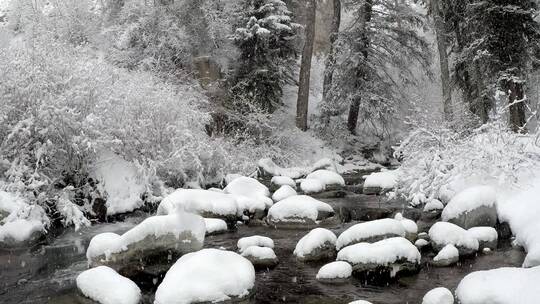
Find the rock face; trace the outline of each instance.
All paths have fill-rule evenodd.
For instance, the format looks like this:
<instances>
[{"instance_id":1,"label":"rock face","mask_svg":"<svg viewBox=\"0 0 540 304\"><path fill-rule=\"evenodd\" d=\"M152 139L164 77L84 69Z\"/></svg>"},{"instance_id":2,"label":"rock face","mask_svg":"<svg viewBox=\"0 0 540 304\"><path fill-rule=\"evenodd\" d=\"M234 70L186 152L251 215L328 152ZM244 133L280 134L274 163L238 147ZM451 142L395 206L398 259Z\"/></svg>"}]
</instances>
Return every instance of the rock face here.
<instances>
[{"instance_id":1,"label":"rock face","mask_svg":"<svg viewBox=\"0 0 540 304\"><path fill-rule=\"evenodd\" d=\"M279 261L272 248L257 246L250 246L242 251L241 255L250 261L256 269L263 269L274 268L279 262Z\"/></svg>"},{"instance_id":2,"label":"rock face","mask_svg":"<svg viewBox=\"0 0 540 304\"><path fill-rule=\"evenodd\" d=\"M493 188L486 186L479 186L469 188L457 194L447 205L442 212L441 216L443 221L451 222L465 229L480 226L484 226L495 227L497 221L496 198L495 191Z\"/></svg>"},{"instance_id":3,"label":"rock face","mask_svg":"<svg viewBox=\"0 0 540 304\"><path fill-rule=\"evenodd\" d=\"M458 250L460 255L471 255L477 252L479 248L479 242L465 230L454 224L446 222L437 222L430 228L429 233L430 240L433 248L437 252L443 249L446 245L451 244L455 246Z\"/></svg>"},{"instance_id":4,"label":"rock face","mask_svg":"<svg viewBox=\"0 0 540 304\"><path fill-rule=\"evenodd\" d=\"M452 244L448 244L441 250L439 252L434 258L432 262L432 265L439 267L443 267L450 266L458 262L459 260L459 252L457 248L453 245Z\"/></svg>"},{"instance_id":5,"label":"rock face","mask_svg":"<svg viewBox=\"0 0 540 304\"><path fill-rule=\"evenodd\" d=\"M316 228L311 231L298 242L294 251L294 255L301 261L314 261L331 259L335 257L336 251L335 246L337 238L334 233L329 230L322 228Z\"/></svg>"}]
</instances>

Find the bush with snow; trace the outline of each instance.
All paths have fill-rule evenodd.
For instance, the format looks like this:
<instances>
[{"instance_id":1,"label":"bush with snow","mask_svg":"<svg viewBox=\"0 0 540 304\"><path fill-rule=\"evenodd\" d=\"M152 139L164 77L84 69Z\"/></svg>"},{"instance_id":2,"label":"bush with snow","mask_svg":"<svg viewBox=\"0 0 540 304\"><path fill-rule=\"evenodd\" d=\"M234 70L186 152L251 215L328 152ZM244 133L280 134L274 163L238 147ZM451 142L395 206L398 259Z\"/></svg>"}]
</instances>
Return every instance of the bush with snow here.
<instances>
[{"instance_id":1,"label":"bush with snow","mask_svg":"<svg viewBox=\"0 0 540 304\"><path fill-rule=\"evenodd\" d=\"M137 285L134 282L127 278L122 276L112 269L105 266L100 266L85 271L78 275L76 279L77 288L80 290L83 295L101 304L136 304L140 303L141 297L141 291Z\"/></svg>"},{"instance_id":2,"label":"bush with snow","mask_svg":"<svg viewBox=\"0 0 540 304\"><path fill-rule=\"evenodd\" d=\"M327 229L321 228L316 228L311 230L308 234L301 238L297 244L293 253L297 258L303 261L321 260L322 259L333 258L335 254L335 246L337 239L336 235L331 231Z\"/></svg>"}]
</instances>

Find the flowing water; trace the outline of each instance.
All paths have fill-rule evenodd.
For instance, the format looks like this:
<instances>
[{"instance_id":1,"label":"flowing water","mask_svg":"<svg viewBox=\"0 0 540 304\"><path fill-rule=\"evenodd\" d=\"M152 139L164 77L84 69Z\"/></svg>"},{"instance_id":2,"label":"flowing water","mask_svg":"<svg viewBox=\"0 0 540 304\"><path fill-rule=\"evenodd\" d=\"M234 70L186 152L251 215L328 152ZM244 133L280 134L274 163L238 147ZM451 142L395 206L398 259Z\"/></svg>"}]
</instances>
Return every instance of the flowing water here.
<instances>
[{"instance_id":1,"label":"flowing water","mask_svg":"<svg viewBox=\"0 0 540 304\"><path fill-rule=\"evenodd\" d=\"M240 225L237 230L220 235L208 236L205 241L205 247L236 250L236 242L241 237L255 235L266 235L275 241L275 251L281 262L276 268L257 272L255 293L249 303L347 303L353 300L362 299L377 303L419 303L426 292L433 288L441 286L454 289L462 278L470 272L507 266L521 266L525 254L519 249L511 247L508 240L499 242L499 248L489 254L479 254L475 257L464 260L457 266L442 268L429 267L426 262L433 256L423 256L423 267L418 274L380 285L375 285L352 278L345 284L324 284L317 281L315 275L324 262L307 264L296 261L293 255L294 247L298 241L308 230L280 230L269 227ZM85 251L91 238L98 233L107 232L123 233L141 221L146 214L128 218L125 222L97 224L78 232L67 231L44 244L38 245L30 249L8 250L0 249L0 303L18 304L27 303L93 303L78 294L75 284L75 277L87 267ZM414 219L416 213L414 209L405 209L401 203L387 204L381 203L380 198L375 196L354 195L343 198L321 199L331 204L348 223L336 223L328 228L338 233L361 220L370 220L389 216L392 212L403 211ZM152 303L156 286L150 280L143 283L144 303Z\"/></svg>"}]
</instances>

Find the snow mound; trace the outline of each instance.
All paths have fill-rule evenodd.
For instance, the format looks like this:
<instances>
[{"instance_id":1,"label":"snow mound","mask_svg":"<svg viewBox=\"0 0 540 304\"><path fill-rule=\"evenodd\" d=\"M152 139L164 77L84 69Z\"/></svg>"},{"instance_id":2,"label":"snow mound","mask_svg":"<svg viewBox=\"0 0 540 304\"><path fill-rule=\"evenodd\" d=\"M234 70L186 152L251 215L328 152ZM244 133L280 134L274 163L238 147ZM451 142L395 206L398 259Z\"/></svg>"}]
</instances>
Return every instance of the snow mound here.
<instances>
[{"instance_id":1,"label":"snow mound","mask_svg":"<svg viewBox=\"0 0 540 304\"><path fill-rule=\"evenodd\" d=\"M444 206L442 202L436 199L430 199L426 204L423 209L424 212L428 212L442 210L444 209Z\"/></svg>"},{"instance_id":2,"label":"snow mound","mask_svg":"<svg viewBox=\"0 0 540 304\"><path fill-rule=\"evenodd\" d=\"M278 202L286 198L297 195L297 193L291 186L287 185L283 185L272 195L272 199L276 202Z\"/></svg>"},{"instance_id":3,"label":"snow mound","mask_svg":"<svg viewBox=\"0 0 540 304\"><path fill-rule=\"evenodd\" d=\"M459 252L457 248L452 244L448 244L442 248L434 258L433 261L438 262L444 260L454 260L459 258Z\"/></svg>"},{"instance_id":4,"label":"snow mound","mask_svg":"<svg viewBox=\"0 0 540 304\"><path fill-rule=\"evenodd\" d=\"M227 174L225 177L225 184L227 185L231 183L233 181L238 178L243 177L243 175L239 174Z\"/></svg>"},{"instance_id":5,"label":"snow mound","mask_svg":"<svg viewBox=\"0 0 540 304\"><path fill-rule=\"evenodd\" d=\"M414 244L415 244L416 247L420 249L428 245L430 243L427 240L423 239L420 239L416 240Z\"/></svg>"},{"instance_id":6,"label":"snow mound","mask_svg":"<svg viewBox=\"0 0 540 304\"><path fill-rule=\"evenodd\" d=\"M336 261L327 264L321 267L316 276L316 279L321 280L343 279L348 278L352 275L352 267L349 263L342 261Z\"/></svg>"},{"instance_id":7,"label":"snow mound","mask_svg":"<svg viewBox=\"0 0 540 304\"><path fill-rule=\"evenodd\" d=\"M388 265L403 260L413 263L419 263L421 258L420 252L418 250L410 241L402 237L395 237L386 239L373 243L360 243L345 247L338 252L337 260L346 261L352 264L365 264Z\"/></svg>"},{"instance_id":8,"label":"snow mound","mask_svg":"<svg viewBox=\"0 0 540 304\"><path fill-rule=\"evenodd\" d=\"M258 167L265 173L274 176L285 176L294 179L300 178L310 173L312 168L283 168L274 163L270 158L263 158L258 161Z\"/></svg>"},{"instance_id":9,"label":"snow mound","mask_svg":"<svg viewBox=\"0 0 540 304\"><path fill-rule=\"evenodd\" d=\"M371 241L376 241L382 238L385 238L397 236L405 237L406 233L406 230L400 221L393 219L380 219L372 221L357 224L349 228L339 235L336 244L338 250L355 243Z\"/></svg>"},{"instance_id":10,"label":"snow mound","mask_svg":"<svg viewBox=\"0 0 540 304\"><path fill-rule=\"evenodd\" d=\"M418 232L418 227L416 223L412 220L405 218L401 213L397 213L394 217L394 219L400 222L404 228L407 234L416 236L416 235Z\"/></svg>"},{"instance_id":11,"label":"snow mound","mask_svg":"<svg viewBox=\"0 0 540 304\"><path fill-rule=\"evenodd\" d=\"M110 268L105 266L100 266L85 271L78 275L76 282L78 289L87 297L101 304L139 304L141 297L141 292L138 286L131 280L118 274L117 272Z\"/></svg>"},{"instance_id":12,"label":"snow mound","mask_svg":"<svg viewBox=\"0 0 540 304\"><path fill-rule=\"evenodd\" d=\"M308 234L301 238L297 244L293 253L298 257L302 258L308 255L313 253L316 249L320 249L327 246L335 247L337 239L336 235L331 231L327 229L321 228L316 228L311 230Z\"/></svg>"},{"instance_id":13,"label":"snow mound","mask_svg":"<svg viewBox=\"0 0 540 304\"><path fill-rule=\"evenodd\" d=\"M268 212L268 217L270 221L275 222L281 221L286 222L304 222L307 220L315 221L324 215L334 214L333 208L329 205L323 202L306 195L298 195L296 196L292 196L278 202L271 207Z\"/></svg>"},{"instance_id":14,"label":"snow mound","mask_svg":"<svg viewBox=\"0 0 540 304\"><path fill-rule=\"evenodd\" d=\"M368 188L375 189L380 189L380 191L390 190L394 188L397 184L398 175L396 170L390 170L386 171L372 173L366 177L364 184L364 189Z\"/></svg>"},{"instance_id":15,"label":"snow mound","mask_svg":"<svg viewBox=\"0 0 540 304\"><path fill-rule=\"evenodd\" d=\"M26 203L24 199L12 193L3 191L0 191L0 215L1 213L5 213L8 215L16 211L23 206L27 204Z\"/></svg>"},{"instance_id":16,"label":"snow mound","mask_svg":"<svg viewBox=\"0 0 540 304\"><path fill-rule=\"evenodd\" d=\"M272 239L268 237L263 236L255 235L256 236L244 237L238 240L237 245L238 248L241 253L249 247L254 246L265 247L273 249L274 247L274 243Z\"/></svg>"},{"instance_id":17,"label":"snow mound","mask_svg":"<svg viewBox=\"0 0 540 304\"><path fill-rule=\"evenodd\" d=\"M327 170L317 170L307 175L306 178L307 180L311 179L315 179L321 181L325 186L332 185L338 185L343 186L345 185L345 181L341 175L333 171Z\"/></svg>"},{"instance_id":18,"label":"snow mound","mask_svg":"<svg viewBox=\"0 0 540 304\"><path fill-rule=\"evenodd\" d=\"M482 304L486 303L509 304L537 304L540 298L540 288L538 288L538 282L540 282L540 266L530 268L500 268L491 270L474 272L466 276L459 284L455 292L457 300L460 304Z\"/></svg>"},{"instance_id":19,"label":"snow mound","mask_svg":"<svg viewBox=\"0 0 540 304\"><path fill-rule=\"evenodd\" d=\"M493 207L496 203L496 190L489 186L474 186L466 189L460 192L452 198L443 210L441 217L443 221L448 221L461 215L483 206L488 207Z\"/></svg>"},{"instance_id":20,"label":"snow mound","mask_svg":"<svg viewBox=\"0 0 540 304\"><path fill-rule=\"evenodd\" d=\"M317 193L321 192L325 190L325 184L321 181L317 179L305 179L301 181L300 186L301 190L306 194Z\"/></svg>"},{"instance_id":21,"label":"snow mound","mask_svg":"<svg viewBox=\"0 0 540 304\"><path fill-rule=\"evenodd\" d=\"M255 246L249 246L242 251L241 254L244 257L251 257L259 259L276 259L277 257L274 252L272 248L267 247Z\"/></svg>"},{"instance_id":22,"label":"snow mound","mask_svg":"<svg viewBox=\"0 0 540 304\"><path fill-rule=\"evenodd\" d=\"M427 293L426 294L423 298L422 304L453 304L454 302L454 298L452 293L446 288L442 287L438 287L431 290Z\"/></svg>"},{"instance_id":23,"label":"snow mound","mask_svg":"<svg viewBox=\"0 0 540 304\"><path fill-rule=\"evenodd\" d=\"M190 253L183 256L171 267L165 276L163 281L156 290L154 304L182 304L208 302L216 302L228 300L235 298L242 298L248 296L255 284L255 270L250 261L236 253L232 252L215 249L204 249L197 252Z\"/></svg>"},{"instance_id":24,"label":"snow mound","mask_svg":"<svg viewBox=\"0 0 540 304\"><path fill-rule=\"evenodd\" d=\"M237 202L234 196L227 194L212 191L196 189L178 189L163 199L158 207L157 212L158 215L162 215L171 214L180 211L192 212L204 216L208 215L225 216L238 216L242 214L242 211Z\"/></svg>"},{"instance_id":25,"label":"snow mound","mask_svg":"<svg viewBox=\"0 0 540 304\"><path fill-rule=\"evenodd\" d=\"M454 224L446 222L437 222L431 227L429 231L429 235L430 239L434 245L434 247L441 249L446 245L451 244L457 247L462 247L466 249L471 252L475 252L478 250L479 244L477 240L466 230Z\"/></svg>"},{"instance_id":26,"label":"snow mound","mask_svg":"<svg viewBox=\"0 0 540 304\"><path fill-rule=\"evenodd\" d=\"M271 183L279 186L283 186L287 185L293 188L296 188L296 184L294 180L292 178L285 176L275 176L271 178Z\"/></svg>"},{"instance_id":27,"label":"snow mound","mask_svg":"<svg viewBox=\"0 0 540 304\"><path fill-rule=\"evenodd\" d=\"M350 304L372 304L371 302L363 300L356 300L352 302L347 303Z\"/></svg>"},{"instance_id":28,"label":"snow mound","mask_svg":"<svg viewBox=\"0 0 540 304\"><path fill-rule=\"evenodd\" d=\"M495 228L491 227L475 227L468 229L468 233L474 238L478 240L480 243L483 242L493 242L498 240L498 234Z\"/></svg>"},{"instance_id":29,"label":"snow mound","mask_svg":"<svg viewBox=\"0 0 540 304\"><path fill-rule=\"evenodd\" d=\"M204 221L205 221L206 233L207 235L222 232L229 230L225 221L221 219L209 218L205 218Z\"/></svg>"},{"instance_id":30,"label":"snow mound","mask_svg":"<svg viewBox=\"0 0 540 304\"><path fill-rule=\"evenodd\" d=\"M41 221L33 220L19 219L15 219L17 220L10 221L0 226L0 243L5 242L10 242L18 243L23 242L30 239L34 235L45 230L43 223Z\"/></svg>"},{"instance_id":31,"label":"snow mound","mask_svg":"<svg viewBox=\"0 0 540 304\"><path fill-rule=\"evenodd\" d=\"M232 181L224 188L224 192L230 194L247 197L253 200L257 200L263 202L266 206L270 206L274 203L270 198L270 192L268 188L257 180L253 178L243 176L237 178Z\"/></svg>"}]
</instances>

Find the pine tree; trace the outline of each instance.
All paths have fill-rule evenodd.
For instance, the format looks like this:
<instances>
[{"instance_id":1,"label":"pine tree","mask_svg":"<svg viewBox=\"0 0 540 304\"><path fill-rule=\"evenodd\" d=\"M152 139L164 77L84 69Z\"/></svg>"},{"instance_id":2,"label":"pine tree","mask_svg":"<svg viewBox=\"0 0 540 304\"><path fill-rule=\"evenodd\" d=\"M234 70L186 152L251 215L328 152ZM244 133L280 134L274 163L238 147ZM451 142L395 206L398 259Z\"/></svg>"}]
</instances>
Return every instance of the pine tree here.
<instances>
[{"instance_id":1,"label":"pine tree","mask_svg":"<svg viewBox=\"0 0 540 304\"><path fill-rule=\"evenodd\" d=\"M243 6L239 24L233 37L234 41L240 52L239 65L234 76L230 82L229 106L234 107L237 112L250 111L253 107L271 113L281 104L282 90L285 84L294 82L293 72L296 64L297 50L294 39L299 26L291 21L291 13L284 2L280 0L246 0Z\"/></svg>"}]
</instances>

